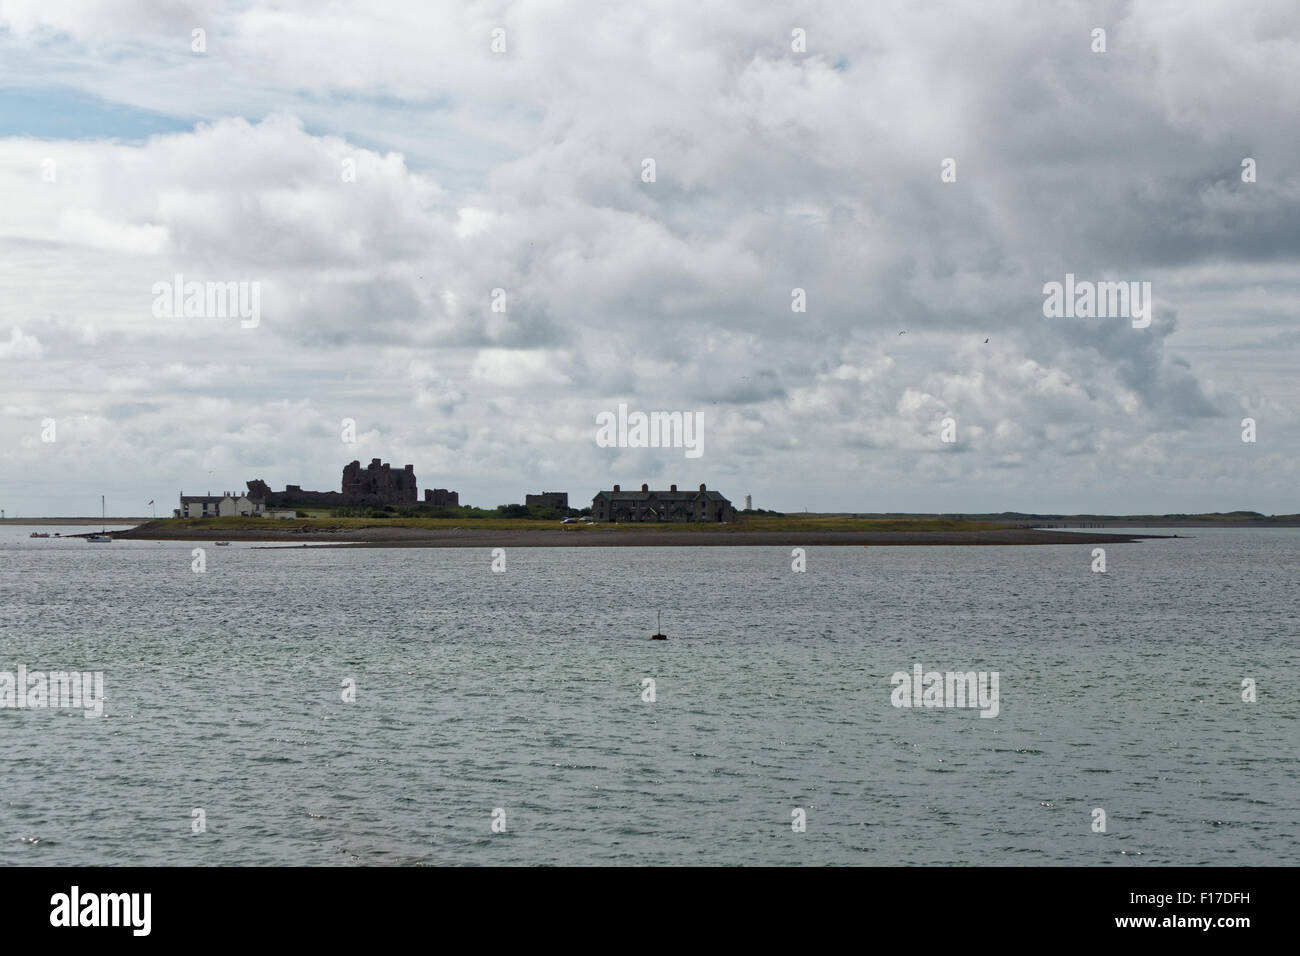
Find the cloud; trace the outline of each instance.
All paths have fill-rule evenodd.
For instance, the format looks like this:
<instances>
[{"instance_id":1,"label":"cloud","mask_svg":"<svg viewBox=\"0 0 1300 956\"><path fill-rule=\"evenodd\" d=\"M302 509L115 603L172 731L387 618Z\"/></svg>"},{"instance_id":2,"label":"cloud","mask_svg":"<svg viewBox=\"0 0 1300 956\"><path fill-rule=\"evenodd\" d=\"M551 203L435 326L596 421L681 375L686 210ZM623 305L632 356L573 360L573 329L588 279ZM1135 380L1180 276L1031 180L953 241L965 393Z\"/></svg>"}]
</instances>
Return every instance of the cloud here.
<instances>
[{"instance_id":1,"label":"cloud","mask_svg":"<svg viewBox=\"0 0 1300 956\"><path fill-rule=\"evenodd\" d=\"M1300 14L1273 9L1110 3L1092 11L993 3L935 18L903 2L873 14L822 3L800 10L672 3L654 10L583 3L360 7L171 5L156 17L143 5L46 7L3 0L0 55L29 88L91 91L117 109L188 120L189 129L142 138L39 140L18 127L0 141L0 243L17 281L5 280L0 315L13 330L0 358L42 358L39 371L13 361L0 391L3 404L104 421L117 438L77 451L89 471L135 480L106 453L119 441L147 448L173 486L195 470L332 486L344 460L337 421L355 418L366 456L414 462L422 481L513 501L534 484L566 484L577 498L607 480L680 476L681 461L593 446L594 413L617 406L705 411L710 434L698 481L748 487L772 507L939 509L1110 507L1107 488L1125 487L1129 508L1247 506L1288 511L1290 466L1224 442L1244 398L1273 410L1265 430L1282 461L1296 452L1293 312L1300 216L1299 131L1285 120L1300 95ZM1153 282L1156 317L1144 331L1122 320L1044 320L1041 286L1065 275ZM219 318L155 319L149 289L179 272L190 280L260 282L263 320L255 330ZM1208 502L1197 474L1213 472L1217 497L1236 489L1246 500ZM31 420L9 416L0 439L32 435ZM1106 24L1108 53L1091 53L1090 31ZM208 30L208 54L190 52L192 27ZM938 420L957 420L958 442L938 441ZM507 29L507 55L487 46L493 26ZM808 53L789 48L792 28L807 29ZM1258 160L1257 182L1240 178L1245 156ZM943 159L956 159L956 183L939 180ZM793 289L803 289L807 311L791 311ZM52 450L24 448L25 465Z\"/></svg>"},{"instance_id":2,"label":"cloud","mask_svg":"<svg viewBox=\"0 0 1300 956\"><path fill-rule=\"evenodd\" d=\"M34 336L25 335L19 327L15 326L10 329L10 338L8 343L0 341L0 359L39 360L44 355L44 349L38 339Z\"/></svg>"},{"instance_id":3,"label":"cloud","mask_svg":"<svg viewBox=\"0 0 1300 956\"><path fill-rule=\"evenodd\" d=\"M507 388L514 388L534 386L568 386L572 381L559 365L564 356L540 352L500 349L485 349L480 351L471 368L471 377L475 382Z\"/></svg>"}]
</instances>

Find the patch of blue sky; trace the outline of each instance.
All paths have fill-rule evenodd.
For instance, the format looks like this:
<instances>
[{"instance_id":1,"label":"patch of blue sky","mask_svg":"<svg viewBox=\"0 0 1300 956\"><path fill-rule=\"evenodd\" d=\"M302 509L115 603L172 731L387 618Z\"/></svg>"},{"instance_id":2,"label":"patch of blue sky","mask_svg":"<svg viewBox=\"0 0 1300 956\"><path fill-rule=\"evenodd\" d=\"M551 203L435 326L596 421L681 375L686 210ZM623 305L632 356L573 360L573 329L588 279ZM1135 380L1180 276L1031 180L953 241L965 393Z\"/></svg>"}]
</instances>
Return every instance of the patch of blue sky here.
<instances>
[{"instance_id":1,"label":"patch of blue sky","mask_svg":"<svg viewBox=\"0 0 1300 956\"><path fill-rule=\"evenodd\" d=\"M0 86L0 137L27 137L55 140L85 140L108 139L127 142L144 140L155 135L191 130L198 118L174 116L108 101L82 91L58 87L25 88Z\"/></svg>"}]
</instances>

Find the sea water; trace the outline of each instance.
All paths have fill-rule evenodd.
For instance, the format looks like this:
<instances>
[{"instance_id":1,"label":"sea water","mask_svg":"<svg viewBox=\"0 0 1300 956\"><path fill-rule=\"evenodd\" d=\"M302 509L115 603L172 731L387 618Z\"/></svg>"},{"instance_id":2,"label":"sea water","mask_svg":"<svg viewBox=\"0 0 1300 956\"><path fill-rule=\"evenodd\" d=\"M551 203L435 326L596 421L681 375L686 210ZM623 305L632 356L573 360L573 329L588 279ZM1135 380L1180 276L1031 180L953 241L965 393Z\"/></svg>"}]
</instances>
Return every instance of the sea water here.
<instances>
[{"instance_id":1,"label":"sea water","mask_svg":"<svg viewBox=\"0 0 1300 956\"><path fill-rule=\"evenodd\" d=\"M0 707L0 864L371 865L456 864L1280 864L1300 859L1299 529L1179 529L1180 538L1106 546L1106 572L1095 572L1091 547L809 547L800 573L787 547L506 549L504 572L494 572L491 549L331 548L28 539L31 528L0 529L0 670L103 672L102 717L68 707ZM923 671L998 673L998 710L991 719L973 707L895 707L891 674ZM649 641L659 610L668 641Z\"/></svg>"}]
</instances>

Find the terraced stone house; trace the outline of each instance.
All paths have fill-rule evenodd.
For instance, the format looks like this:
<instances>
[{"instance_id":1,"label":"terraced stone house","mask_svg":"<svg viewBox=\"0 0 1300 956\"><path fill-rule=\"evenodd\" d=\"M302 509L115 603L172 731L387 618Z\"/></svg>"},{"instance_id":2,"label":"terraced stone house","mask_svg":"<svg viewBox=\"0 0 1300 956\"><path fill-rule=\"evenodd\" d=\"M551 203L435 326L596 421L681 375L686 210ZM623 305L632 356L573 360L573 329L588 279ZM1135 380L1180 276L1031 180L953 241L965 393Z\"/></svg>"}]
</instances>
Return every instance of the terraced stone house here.
<instances>
[{"instance_id":1,"label":"terraced stone house","mask_svg":"<svg viewBox=\"0 0 1300 956\"><path fill-rule=\"evenodd\" d=\"M592 517L598 521L671 521L722 522L735 520L736 513L730 501L717 491L709 491L703 483L697 491L679 491L675 484L665 491L651 489L644 483L639 491L624 491L616 484L611 491L601 491L594 498L592 504Z\"/></svg>"}]
</instances>

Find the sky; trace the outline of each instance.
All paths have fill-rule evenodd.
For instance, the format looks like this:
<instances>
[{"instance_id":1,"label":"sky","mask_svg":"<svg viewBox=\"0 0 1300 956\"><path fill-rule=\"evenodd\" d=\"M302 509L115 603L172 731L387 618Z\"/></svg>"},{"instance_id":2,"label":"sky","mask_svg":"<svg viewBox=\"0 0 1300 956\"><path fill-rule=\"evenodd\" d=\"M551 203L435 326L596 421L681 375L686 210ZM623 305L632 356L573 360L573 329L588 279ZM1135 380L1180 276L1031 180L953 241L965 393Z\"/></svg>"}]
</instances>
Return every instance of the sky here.
<instances>
[{"instance_id":1,"label":"sky","mask_svg":"<svg viewBox=\"0 0 1300 956\"><path fill-rule=\"evenodd\" d=\"M413 463L420 487L459 490L462 502L492 508L540 491L567 491L576 506L613 485L707 487L772 510L1044 513L1297 512L1300 378L1300 8L1285 2L1006 3L660 2L297 3L0 1L0 507L9 515L97 515L101 493L115 515L170 514L178 495L241 490L248 479L334 491L349 460ZM597 417L620 406L700 415L703 450L601 446ZM1149 325L1127 316L1046 316L1044 287L1074 280L1151 283ZM258 291L258 316L165 314L155 288L182 279Z\"/></svg>"}]
</instances>

